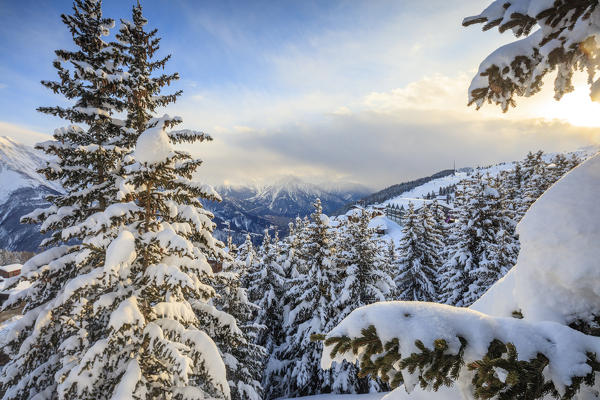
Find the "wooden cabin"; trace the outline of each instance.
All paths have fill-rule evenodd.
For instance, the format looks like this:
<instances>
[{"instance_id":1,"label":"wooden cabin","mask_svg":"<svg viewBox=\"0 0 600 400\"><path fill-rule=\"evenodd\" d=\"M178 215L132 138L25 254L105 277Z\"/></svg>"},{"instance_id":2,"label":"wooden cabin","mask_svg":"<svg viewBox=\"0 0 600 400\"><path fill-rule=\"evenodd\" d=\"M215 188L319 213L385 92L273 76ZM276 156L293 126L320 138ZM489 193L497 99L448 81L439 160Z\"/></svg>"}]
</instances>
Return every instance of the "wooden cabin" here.
<instances>
[{"instance_id":1,"label":"wooden cabin","mask_svg":"<svg viewBox=\"0 0 600 400\"><path fill-rule=\"evenodd\" d=\"M16 276L20 275L22 266L21 264L12 264L4 266L0 266L0 277L7 279Z\"/></svg>"}]
</instances>

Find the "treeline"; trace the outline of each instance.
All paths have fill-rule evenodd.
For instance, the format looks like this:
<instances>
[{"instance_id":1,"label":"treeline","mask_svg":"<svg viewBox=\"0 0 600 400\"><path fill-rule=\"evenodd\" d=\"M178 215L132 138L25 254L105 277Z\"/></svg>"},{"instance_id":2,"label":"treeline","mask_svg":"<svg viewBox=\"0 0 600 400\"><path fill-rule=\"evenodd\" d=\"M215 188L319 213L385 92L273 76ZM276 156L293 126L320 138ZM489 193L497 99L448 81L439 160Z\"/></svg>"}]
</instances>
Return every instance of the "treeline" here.
<instances>
[{"instance_id":1,"label":"treeline","mask_svg":"<svg viewBox=\"0 0 600 400\"><path fill-rule=\"evenodd\" d=\"M17 264L21 264L23 263L35 255L35 253L26 251L22 252L5 250L6 249L0 249L0 265Z\"/></svg>"}]
</instances>

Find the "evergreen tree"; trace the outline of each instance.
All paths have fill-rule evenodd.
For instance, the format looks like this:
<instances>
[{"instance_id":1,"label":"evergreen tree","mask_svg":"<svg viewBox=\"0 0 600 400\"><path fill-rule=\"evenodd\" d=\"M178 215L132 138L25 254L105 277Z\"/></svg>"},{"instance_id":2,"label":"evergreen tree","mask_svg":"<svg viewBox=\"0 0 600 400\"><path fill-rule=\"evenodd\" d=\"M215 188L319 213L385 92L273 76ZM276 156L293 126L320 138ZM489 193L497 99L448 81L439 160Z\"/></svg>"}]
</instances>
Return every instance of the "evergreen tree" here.
<instances>
[{"instance_id":1,"label":"evergreen tree","mask_svg":"<svg viewBox=\"0 0 600 400\"><path fill-rule=\"evenodd\" d=\"M387 269L388 274L394 281L394 289L388 296L386 300L391 301L400 298L399 291L395 278L396 274L400 271L400 265L398 253L393 239L390 239L386 246L381 249L382 256L385 260L385 264Z\"/></svg>"},{"instance_id":2,"label":"evergreen tree","mask_svg":"<svg viewBox=\"0 0 600 400\"><path fill-rule=\"evenodd\" d=\"M260 359L263 369L262 381L265 392L267 398L272 398L273 389L273 378L269 367L275 348L281 343L283 318L282 301L285 284L285 276L280 263L279 252L279 244L277 240L273 241L266 229L260 252L262 258L254 265L255 269L251 273L249 277L249 291L253 302L257 307L253 324L260 329L257 333L255 343L265 349L267 356Z\"/></svg>"},{"instance_id":3,"label":"evergreen tree","mask_svg":"<svg viewBox=\"0 0 600 400\"><path fill-rule=\"evenodd\" d=\"M542 153L538 152L534 163L528 171L527 177L522 194L522 204L519 210L519 220L529 208L547 189L553 181L551 174L548 170L546 162L541 157Z\"/></svg>"},{"instance_id":4,"label":"evergreen tree","mask_svg":"<svg viewBox=\"0 0 600 400\"><path fill-rule=\"evenodd\" d=\"M570 170L569 166L569 162L564 154L558 153L554 158L553 156L551 163L552 167L550 173L551 177L551 181L554 182L561 178L564 174Z\"/></svg>"},{"instance_id":5,"label":"evergreen tree","mask_svg":"<svg viewBox=\"0 0 600 400\"><path fill-rule=\"evenodd\" d=\"M319 365L322 344L311 342L310 338L312 334L324 332L328 327L334 316L334 311L331 305L336 296L336 288L339 283L339 271L334 264L334 238L329 226L328 218L322 212L321 204L318 199L315 203L315 211L311 216L310 222L306 227L306 239L299 250L298 256L300 260L299 276L290 280L286 290L292 303L288 305L283 327L285 340L276 350L274 359L270 367L272 373L271 384L271 397L284 396L298 397L306 395L330 392L332 383L331 372L322 370Z\"/></svg>"},{"instance_id":6,"label":"evergreen tree","mask_svg":"<svg viewBox=\"0 0 600 400\"><path fill-rule=\"evenodd\" d=\"M374 230L369 228L371 217L370 213L363 209L356 209L343 227L338 227L335 264L343 270L342 280L333 304L335 314L327 326L332 327L336 325L352 311L357 308L379 301L385 301L395 289L395 285L387 270L386 260L381 256L379 243L374 239ZM347 362L342 362L334 367L331 388L332 392L339 393L366 393L379 390L380 386L374 382L369 383L367 379L358 377L358 370L356 366Z\"/></svg>"},{"instance_id":7,"label":"evergreen tree","mask_svg":"<svg viewBox=\"0 0 600 400\"><path fill-rule=\"evenodd\" d=\"M227 376L231 391L231 399L236 400L261 400L263 396L263 389L261 383L263 371L263 365L266 354L265 348L255 343L263 327L254 323L253 317L260 308L249 301L246 289L242 286L247 270L245 262L237 260L225 263L223 270L216 278L216 285L219 296L216 300L217 308L234 317L241 331L235 333L233 339L229 333L222 340L215 338L222 353L227 371Z\"/></svg>"},{"instance_id":8,"label":"evergreen tree","mask_svg":"<svg viewBox=\"0 0 600 400\"><path fill-rule=\"evenodd\" d=\"M416 212L411 202L403 218L402 231L403 235L398 248L400 270L396 278L399 298L404 300L435 301L438 295L437 280L437 273L439 266L439 256L441 248L441 232L434 231L435 226L431 212L425 207Z\"/></svg>"},{"instance_id":9,"label":"evergreen tree","mask_svg":"<svg viewBox=\"0 0 600 400\"><path fill-rule=\"evenodd\" d=\"M281 337L282 315L282 308L281 301L283 294L285 282L285 278L283 270L280 264L278 236L275 240L271 240L268 230L266 230L261 251L264 255L260 262L260 268L252 273L250 277L250 288L251 298L258 307L258 313L255 320L255 324L266 327L258 334L257 343L265 348L268 354L271 354L273 350L279 343L279 338Z\"/></svg>"},{"instance_id":10,"label":"evergreen tree","mask_svg":"<svg viewBox=\"0 0 600 400\"><path fill-rule=\"evenodd\" d=\"M64 189L64 193L48 196L51 207L36 210L21 220L26 223L41 224L41 231L51 235L41 244L50 248L24 265L20 279L30 282L32 286L21 298L25 303L24 318L4 350L12 359L1 375L2 388L7 391L5 398L30 398L42 392L56 396L58 383L54 374L63 375L64 362L59 347L70 335L70 331L55 324L51 326L40 324L41 331L35 325L36 318L43 315L69 319L69 312L49 313L69 282L76 276L90 273L96 265L104 261L104 249L116 233L110 232L101 239L86 245L87 234L78 229L67 229L82 223L93 214L104 211L119 195L117 184L121 179L121 158L129 149L123 147L124 141L123 123L114 116L126 107L120 96L124 90L121 86L124 75L121 64L123 56L118 46L104 41L115 21L102 16L101 1L77 0L73 2L73 15L61 15L63 23L69 28L76 50L57 50L53 65L57 71L59 81L42 81L42 85L70 100L72 106L39 107L38 111L65 119L72 124L67 127L56 129L52 141L36 145L54 160L39 171L49 180L59 182ZM70 305L78 301L72 298Z\"/></svg>"},{"instance_id":11,"label":"evergreen tree","mask_svg":"<svg viewBox=\"0 0 600 400\"><path fill-rule=\"evenodd\" d=\"M192 399L209 397L228 399L230 392L221 355L211 336L235 338L238 331L234 317L216 309L210 302L215 293L211 283L213 276L208 260L228 260L222 244L211 237L214 226L211 214L202 208L200 198L215 200L218 196L211 188L190 180L201 162L172 147L182 141L195 142L209 139L204 133L165 131L181 120L168 118L150 119L139 137L131 130L115 132L124 125L112 119L109 114L118 109L116 82L122 82L122 74L106 75L100 57L112 55L117 47L107 45L101 40L110 22L102 18L99 1L75 1L74 16L63 16L81 52L60 52L59 56L75 65L77 78L71 81L68 72L55 62L65 88L55 87L75 99L81 91L77 106L71 109L55 108L56 113L78 123L79 112L90 116L88 132L70 127L65 135L57 134L54 142L44 147L52 154L57 147L65 151L57 155L61 166L49 165L66 189L64 196L54 198L54 215L40 210L31 219L46 218L45 226L57 231L53 238L56 243L77 239L77 244L65 244L50 249L34 258L23 267L23 279L33 284L22 298L26 301L25 316L14 328L6 348L12 361L2 370L1 380L6 399L38 398L167 398ZM102 59L107 69L115 68L116 58ZM78 213L77 208L87 200L90 209ZM130 143L135 143L135 151L123 158ZM59 224L52 224L60 214L70 215ZM98 163L108 152L115 150L102 166ZM73 170L83 175L75 185ZM94 76L100 77L110 83L96 82ZM70 152L78 142L78 152ZM67 198L72 205L67 213ZM86 149L99 155L85 154Z\"/></svg>"},{"instance_id":12,"label":"evergreen tree","mask_svg":"<svg viewBox=\"0 0 600 400\"><path fill-rule=\"evenodd\" d=\"M64 14L60 17L71 33L76 50L55 50L57 58L53 63L59 77L59 81L42 81L42 85L72 101L72 106L39 107L37 111L59 117L71 122L70 126L55 129L53 139L35 146L54 159L39 171L49 180L59 182L65 190L65 194L50 195L47 200L53 205L43 210L37 210L21 220L26 223L42 224L41 232L52 234L41 245L47 246L83 240L72 233L65 232L65 228L78 224L94 213L103 210L116 198L120 179L122 157L130 150L125 132L122 128L123 122L114 116L125 109L126 104L122 97L126 89L122 83L126 75L122 67L124 56L118 43L106 43L103 39L114 25L114 20L102 16L101 1L89 0L74 0L72 15ZM57 280L62 281L73 272L64 270L56 274L65 274ZM49 297L41 295L40 304L46 301ZM56 289L46 291L50 296L56 294ZM85 129L76 124L84 124Z\"/></svg>"},{"instance_id":13,"label":"evergreen tree","mask_svg":"<svg viewBox=\"0 0 600 400\"><path fill-rule=\"evenodd\" d=\"M257 254L255 250L249 233L247 233L244 243L240 246L238 250L236 255L236 259L244 265L245 271L242 275L242 279L244 283L244 287L247 287L247 279L249 271L253 270L253 263L257 262Z\"/></svg>"},{"instance_id":14,"label":"evergreen tree","mask_svg":"<svg viewBox=\"0 0 600 400\"><path fill-rule=\"evenodd\" d=\"M459 210L458 218L453 227L452 235L454 239L449 249L449 257L442 267L441 280L441 301L451 305L467 306L476 300L496 281L500 278L515 264L518 251L518 238L514 232L515 224L513 215L507 207L496 185L489 176L485 179L478 173L467 182L464 194L465 198Z\"/></svg>"},{"instance_id":15,"label":"evergreen tree","mask_svg":"<svg viewBox=\"0 0 600 400\"><path fill-rule=\"evenodd\" d=\"M300 220L297 216L296 223L289 222L288 227L288 234L284 240L281 247L281 252L282 266L286 280L286 281L298 275L296 268L297 262L296 254L298 250L302 232L299 230L303 229L298 224ZM285 293L281 304L287 304L285 298L286 298Z\"/></svg>"},{"instance_id":16,"label":"evergreen tree","mask_svg":"<svg viewBox=\"0 0 600 400\"><path fill-rule=\"evenodd\" d=\"M502 277L515 265L519 251L519 243L518 236L515 232L516 225L514 213L511 211L510 202L500 190L499 185L488 176L485 182L484 194L486 201L486 218L483 223L490 236L485 236L484 230L480 237L482 241L482 252L477 266L471 272L473 282L465 295L465 303L469 304L477 300L491 286Z\"/></svg>"},{"instance_id":17,"label":"evergreen tree","mask_svg":"<svg viewBox=\"0 0 600 400\"><path fill-rule=\"evenodd\" d=\"M374 237L374 230L368 226L371 219L370 213L363 209L356 209L352 218L348 220L346 225L337 236L336 253L336 267L343 269L343 276L341 293L334 304L341 311L338 318L342 318L355 308L379 301L385 301L386 297L395 287L393 280L385 273L379 253L380 249L378 243Z\"/></svg>"}]
</instances>

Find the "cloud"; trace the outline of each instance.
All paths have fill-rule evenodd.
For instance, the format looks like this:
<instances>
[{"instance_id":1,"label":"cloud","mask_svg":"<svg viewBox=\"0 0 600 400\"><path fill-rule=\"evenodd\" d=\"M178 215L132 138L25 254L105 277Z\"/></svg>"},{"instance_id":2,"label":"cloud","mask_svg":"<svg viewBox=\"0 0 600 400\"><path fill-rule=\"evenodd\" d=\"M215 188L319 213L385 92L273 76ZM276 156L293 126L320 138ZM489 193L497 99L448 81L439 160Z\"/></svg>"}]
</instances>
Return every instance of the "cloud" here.
<instances>
[{"instance_id":1,"label":"cloud","mask_svg":"<svg viewBox=\"0 0 600 400\"><path fill-rule=\"evenodd\" d=\"M205 97L212 110L221 110L218 118L222 123L215 132L215 141L198 152L205 155L204 177L215 184L227 180L237 184L272 181L279 176L293 174L311 181L345 180L359 182L374 187L380 187L423 176L451 167L454 161L460 166L486 165L491 163L521 159L529 150L570 151L586 145L600 143L598 128L579 128L562 121L544 119L538 110L551 92L523 101L522 107L505 114L491 106L479 111L466 107L466 92L470 76L464 73L454 77L435 74L389 91L369 92L365 96L352 98L314 94L281 98L276 101L263 93L246 92L243 96L233 96L222 99L212 94ZM202 123L197 113L189 113L191 123ZM349 105L340 105L340 100L345 100Z\"/></svg>"},{"instance_id":2,"label":"cloud","mask_svg":"<svg viewBox=\"0 0 600 400\"><path fill-rule=\"evenodd\" d=\"M403 87L384 92L373 92L368 94L365 98L363 103L368 110L385 113L391 113L406 109L429 110L451 110L464 112L466 108L469 76L465 74L453 78L439 74L434 74L433 76L425 77L421 79L410 83Z\"/></svg>"},{"instance_id":3,"label":"cloud","mask_svg":"<svg viewBox=\"0 0 600 400\"><path fill-rule=\"evenodd\" d=\"M359 115L343 117L322 125L288 127L285 131L266 136L249 138L241 144L251 152L256 148L267 149L276 154L281 154L294 163L321 167L323 171L334 171L348 179L379 186L383 186L409 179L427 175L442 169L450 168L455 160L461 166L485 165L496 162L519 159L529 150L543 149L547 151L571 150L598 140L600 135L595 129L574 128L564 123L533 120L510 122L498 120L467 122L446 113L410 110L387 116L366 112Z\"/></svg>"}]
</instances>

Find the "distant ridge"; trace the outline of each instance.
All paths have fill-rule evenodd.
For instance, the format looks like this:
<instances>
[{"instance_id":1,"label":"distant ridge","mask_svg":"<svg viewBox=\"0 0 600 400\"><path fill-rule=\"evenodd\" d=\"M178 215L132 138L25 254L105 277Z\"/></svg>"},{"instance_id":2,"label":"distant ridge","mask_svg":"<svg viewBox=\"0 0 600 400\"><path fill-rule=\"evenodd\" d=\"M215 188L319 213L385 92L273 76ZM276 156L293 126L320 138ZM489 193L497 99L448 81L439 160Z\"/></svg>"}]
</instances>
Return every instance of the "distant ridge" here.
<instances>
[{"instance_id":1,"label":"distant ridge","mask_svg":"<svg viewBox=\"0 0 600 400\"><path fill-rule=\"evenodd\" d=\"M454 174L455 171L451 169L447 169L438 172L430 176L421 178L415 180L393 185L374 193L364 197L356 201L349 203L336 211L333 215L339 215L344 214L357 205L361 205L363 206L381 203L387 200L400 195L432 180L448 176Z\"/></svg>"}]
</instances>

